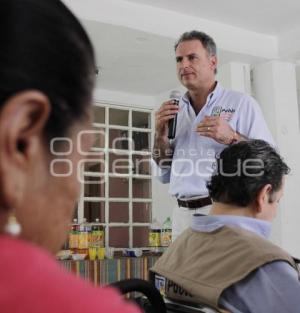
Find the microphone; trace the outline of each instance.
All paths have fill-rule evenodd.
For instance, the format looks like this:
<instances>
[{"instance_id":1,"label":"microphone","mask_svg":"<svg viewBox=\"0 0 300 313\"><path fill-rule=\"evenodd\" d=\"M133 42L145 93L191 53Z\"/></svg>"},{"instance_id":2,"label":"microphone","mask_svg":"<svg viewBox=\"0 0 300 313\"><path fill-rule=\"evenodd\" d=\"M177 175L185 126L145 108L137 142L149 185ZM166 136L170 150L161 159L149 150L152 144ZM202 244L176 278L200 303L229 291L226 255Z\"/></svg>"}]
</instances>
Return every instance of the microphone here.
<instances>
[{"instance_id":1,"label":"microphone","mask_svg":"<svg viewBox=\"0 0 300 313\"><path fill-rule=\"evenodd\" d=\"M177 118L177 113L174 118L169 120L168 123L168 138L170 139L174 139L176 134ZM181 97L181 93L177 90L172 90L170 94L170 100L173 100L174 104L179 105L179 101Z\"/></svg>"}]
</instances>

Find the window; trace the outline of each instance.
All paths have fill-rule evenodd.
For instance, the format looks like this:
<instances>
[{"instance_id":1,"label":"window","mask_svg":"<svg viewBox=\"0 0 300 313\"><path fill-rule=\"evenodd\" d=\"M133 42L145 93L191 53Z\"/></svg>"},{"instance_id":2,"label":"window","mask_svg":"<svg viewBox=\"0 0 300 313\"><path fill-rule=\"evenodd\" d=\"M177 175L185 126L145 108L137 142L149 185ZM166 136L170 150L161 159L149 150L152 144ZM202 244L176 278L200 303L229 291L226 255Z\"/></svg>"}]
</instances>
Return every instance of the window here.
<instances>
[{"instance_id":1,"label":"window","mask_svg":"<svg viewBox=\"0 0 300 313\"><path fill-rule=\"evenodd\" d=\"M96 217L105 228L105 244L114 248L137 247L148 247L148 230L151 222L152 200L152 184L150 164L151 160L152 131L153 123L152 110L150 110L96 103L94 107L94 118L93 129L95 133L95 141L91 151L95 154L90 162L86 162L83 171L84 182L82 186L82 195L78 207L78 215L80 219L86 218L87 222L94 222Z\"/></svg>"}]
</instances>

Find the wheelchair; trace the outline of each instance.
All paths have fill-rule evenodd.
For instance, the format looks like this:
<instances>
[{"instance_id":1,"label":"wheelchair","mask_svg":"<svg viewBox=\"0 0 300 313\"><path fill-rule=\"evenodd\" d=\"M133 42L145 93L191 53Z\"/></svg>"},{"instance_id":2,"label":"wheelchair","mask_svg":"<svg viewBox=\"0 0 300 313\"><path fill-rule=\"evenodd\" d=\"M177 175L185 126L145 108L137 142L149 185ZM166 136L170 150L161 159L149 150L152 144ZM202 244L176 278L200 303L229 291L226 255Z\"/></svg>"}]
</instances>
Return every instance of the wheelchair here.
<instances>
[{"instance_id":1,"label":"wheelchair","mask_svg":"<svg viewBox=\"0 0 300 313\"><path fill-rule=\"evenodd\" d=\"M159 290L161 286L155 286L154 278L155 280L155 275L151 274L150 277L150 281L146 281L141 279L129 279L116 282L110 285L116 288L123 294L132 293L132 292L137 293L143 295L136 296L130 299L133 301L146 313L218 313L219 311L214 310L214 309L198 303L196 304L191 302L174 300L162 296Z\"/></svg>"}]
</instances>

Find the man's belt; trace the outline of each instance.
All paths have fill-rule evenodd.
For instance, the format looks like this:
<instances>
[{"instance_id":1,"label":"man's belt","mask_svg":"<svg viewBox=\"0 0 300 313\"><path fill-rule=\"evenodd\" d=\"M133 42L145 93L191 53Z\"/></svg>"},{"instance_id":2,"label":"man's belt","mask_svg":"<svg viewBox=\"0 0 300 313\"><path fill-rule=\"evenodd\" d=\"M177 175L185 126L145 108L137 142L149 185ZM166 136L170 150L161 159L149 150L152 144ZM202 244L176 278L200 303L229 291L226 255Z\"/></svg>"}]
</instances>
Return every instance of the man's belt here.
<instances>
[{"instance_id":1,"label":"man's belt","mask_svg":"<svg viewBox=\"0 0 300 313\"><path fill-rule=\"evenodd\" d=\"M185 200L177 199L177 200L179 207L183 207L191 209L194 209L199 208L212 204L210 197L206 197L204 198L189 200Z\"/></svg>"}]
</instances>

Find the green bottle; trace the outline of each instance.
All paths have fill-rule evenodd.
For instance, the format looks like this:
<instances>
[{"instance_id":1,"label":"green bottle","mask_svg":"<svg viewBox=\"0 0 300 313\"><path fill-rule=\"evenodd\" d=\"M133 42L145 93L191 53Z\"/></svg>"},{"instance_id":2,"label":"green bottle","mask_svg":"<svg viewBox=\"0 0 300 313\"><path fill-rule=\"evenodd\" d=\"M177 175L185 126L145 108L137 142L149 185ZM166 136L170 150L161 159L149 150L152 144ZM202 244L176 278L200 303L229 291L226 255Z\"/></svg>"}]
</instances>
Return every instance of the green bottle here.
<instances>
[{"instance_id":1,"label":"green bottle","mask_svg":"<svg viewBox=\"0 0 300 313\"><path fill-rule=\"evenodd\" d=\"M170 217L168 217L163 224L161 235L161 244L163 247L167 247L171 244L172 240L172 223Z\"/></svg>"}]
</instances>

